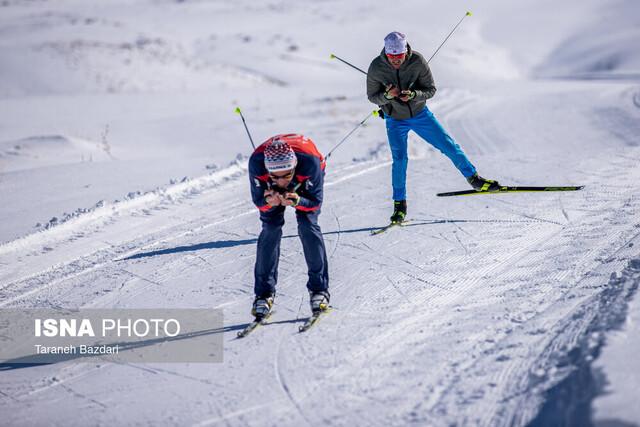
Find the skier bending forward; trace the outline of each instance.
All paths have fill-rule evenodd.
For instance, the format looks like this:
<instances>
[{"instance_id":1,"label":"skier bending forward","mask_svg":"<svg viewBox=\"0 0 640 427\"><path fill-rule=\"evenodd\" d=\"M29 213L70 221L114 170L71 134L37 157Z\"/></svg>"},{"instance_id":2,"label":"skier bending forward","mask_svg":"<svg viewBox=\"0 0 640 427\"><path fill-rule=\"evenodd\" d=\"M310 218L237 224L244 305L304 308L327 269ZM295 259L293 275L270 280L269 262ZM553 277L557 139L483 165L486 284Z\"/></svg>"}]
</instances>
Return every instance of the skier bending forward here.
<instances>
[{"instance_id":1,"label":"skier bending forward","mask_svg":"<svg viewBox=\"0 0 640 427\"><path fill-rule=\"evenodd\" d=\"M289 206L295 209L299 233L308 270L307 286L310 296L311 309L313 313L328 309L330 295L328 291L329 278L326 252L322 233L318 221L323 195L325 160L316 147L311 139L298 134L280 134L269 139L256 148L249 160L249 171L252 199L259 210L262 227L257 246L257 255L254 273L255 277L255 298L251 314L260 319L268 316L272 308L275 295L278 276L278 265L285 208Z\"/></svg>"}]
</instances>

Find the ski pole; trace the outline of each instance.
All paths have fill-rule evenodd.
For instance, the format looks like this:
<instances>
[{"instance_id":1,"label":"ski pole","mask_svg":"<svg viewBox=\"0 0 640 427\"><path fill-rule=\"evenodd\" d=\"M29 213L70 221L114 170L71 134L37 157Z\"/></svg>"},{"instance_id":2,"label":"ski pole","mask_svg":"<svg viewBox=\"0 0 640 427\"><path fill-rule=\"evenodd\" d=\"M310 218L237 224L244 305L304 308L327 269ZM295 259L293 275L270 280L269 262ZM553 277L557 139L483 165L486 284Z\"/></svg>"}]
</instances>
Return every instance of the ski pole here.
<instances>
[{"instance_id":1,"label":"ski pole","mask_svg":"<svg viewBox=\"0 0 640 427\"><path fill-rule=\"evenodd\" d=\"M347 65L366 75L368 73L359 68L355 66L343 59L337 56L332 53L330 56L331 59L337 59Z\"/></svg>"},{"instance_id":2,"label":"ski pole","mask_svg":"<svg viewBox=\"0 0 640 427\"><path fill-rule=\"evenodd\" d=\"M332 53L330 56L331 59L337 59L347 65L366 75L368 73L364 71ZM382 109L378 110L374 115L381 117L383 120L384 118L384 113ZM367 118L368 119L369 115Z\"/></svg>"},{"instance_id":3,"label":"ski pole","mask_svg":"<svg viewBox=\"0 0 640 427\"><path fill-rule=\"evenodd\" d=\"M446 37L443 41L427 61L428 64L431 61L446 42L457 29L465 18L473 14L468 10L465 14ZM331 53L330 58L333 59L337 59L347 65L361 72L366 75L367 73L361 69L355 66L343 59Z\"/></svg>"},{"instance_id":4,"label":"ski pole","mask_svg":"<svg viewBox=\"0 0 640 427\"><path fill-rule=\"evenodd\" d=\"M379 111L375 110L373 112L369 113L370 114L366 117L354 128L339 142L331 149L327 155L326 154L325 160L328 160L332 153L341 145L359 128L372 116L377 116Z\"/></svg>"},{"instance_id":5,"label":"ski pole","mask_svg":"<svg viewBox=\"0 0 640 427\"><path fill-rule=\"evenodd\" d=\"M245 119L239 107L238 106L235 110L236 113L240 115L241 118L246 131L249 138L252 146L255 151L256 148L249 130L246 123Z\"/></svg>"},{"instance_id":6,"label":"ski pole","mask_svg":"<svg viewBox=\"0 0 640 427\"><path fill-rule=\"evenodd\" d=\"M469 11L468 10L465 14L455 26L440 45L432 55L427 62L428 64L438 52L441 48L456 30L458 27L467 16L471 16L471 12Z\"/></svg>"}]
</instances>

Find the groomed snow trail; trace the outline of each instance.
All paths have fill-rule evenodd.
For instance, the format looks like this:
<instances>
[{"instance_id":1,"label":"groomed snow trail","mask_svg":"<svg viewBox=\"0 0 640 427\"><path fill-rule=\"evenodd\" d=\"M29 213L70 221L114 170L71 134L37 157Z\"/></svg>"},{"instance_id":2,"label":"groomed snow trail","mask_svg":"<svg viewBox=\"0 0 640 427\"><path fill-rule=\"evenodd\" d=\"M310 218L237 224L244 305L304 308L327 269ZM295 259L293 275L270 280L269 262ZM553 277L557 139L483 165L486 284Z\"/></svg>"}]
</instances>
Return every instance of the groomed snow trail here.
<instances>
[{"instance_id":1,"label":"groomed snow trail","mask_svg":"<svg viewBox=\"0 0 640 427\"><path fill-rule=\"evenodd\" d=\"M507 184L587 185L584 191L571 193L501 195L438 199L435 192L465 188L466 184L449 163L433 150L409 162L409 225L371 237L372 228L384 225L389 214L389 161L374 160L346 165L329 165L322 225L330 261L333 311L308 333L297 334L297 325L308 312L304 262L293 215L288 212L282 248L276 312L271 324L240 341L234 336L249 320L255 247L259 226L241 167L225 178L185 188L178 195L150 197L119 209L100 211L32 236L0 246L0 263L6 265L0 284L1 307L219 307L225 312L223 364L86 364L71 362L1 371L3 419L10 425L150 424L259 426L266 425L523 425L537 414L544 391L567 375L554 364L584 333L590 312L609 285L611 272L621 271L640 245L639 157L637 87L623 82L535 82L461 98L441 117L483 173ZM568 109L572 98L581 99L581 108ZM69 418L69 407L81 408Z\"/></svg>"}]
</instances>

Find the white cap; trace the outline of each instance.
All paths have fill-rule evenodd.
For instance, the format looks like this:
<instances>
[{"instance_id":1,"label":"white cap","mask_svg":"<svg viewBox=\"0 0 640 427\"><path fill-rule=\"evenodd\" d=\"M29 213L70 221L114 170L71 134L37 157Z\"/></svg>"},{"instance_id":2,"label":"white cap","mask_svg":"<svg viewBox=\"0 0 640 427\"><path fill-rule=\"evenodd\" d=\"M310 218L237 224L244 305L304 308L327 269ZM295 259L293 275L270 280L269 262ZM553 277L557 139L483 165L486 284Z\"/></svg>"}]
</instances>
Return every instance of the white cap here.
<instances>
[{"instance_id":1,"label":"white cap","mask_svg":"<svg viewBox=\"0 0 640 427\"><path fill-rule=\"evenodd\" d=\"M395 55L405 53L407 52L407 45L406 36L399 32L395 31L390 33L386 36L384 40L385 44L385 53Z\"/></svg>"}]
</instances>

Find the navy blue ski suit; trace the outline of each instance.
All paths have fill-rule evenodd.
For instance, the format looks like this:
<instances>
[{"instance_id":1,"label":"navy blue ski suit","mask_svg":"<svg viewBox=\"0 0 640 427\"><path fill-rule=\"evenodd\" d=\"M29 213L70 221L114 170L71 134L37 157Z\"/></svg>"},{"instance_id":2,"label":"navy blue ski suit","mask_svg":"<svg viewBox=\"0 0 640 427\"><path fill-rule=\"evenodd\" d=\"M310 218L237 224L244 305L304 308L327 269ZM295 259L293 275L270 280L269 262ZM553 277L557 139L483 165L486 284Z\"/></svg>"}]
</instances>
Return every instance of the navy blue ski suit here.
<instances>
[{"instance_id":1,"label":"navy blue ski suit","mask_svg":"<svg viewBox=\"0 0 640 427\"><path fill-rule=\"evenodd\" d=\"M264 149L276 139L285 140L292 148L297 158L297 163L294 176L287 190L291 192L295 187L300 199L298 204L295 208L299 234L308 270L307 288L311 291L328 291L329 284L327 258L322 232L318 222L323 194L325 160L310 139L298 134L276 135L258 146L249 159L249 171L252 199L259 210L262 227L257 246L257 255L254 273L255 277L255 296L264 297L275 295L278 273L278 266L285 206L272 207L267 204L264 196L265 190L275 187L264 164Z\"/></svg>"}]
</instances>

